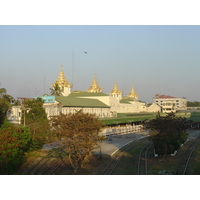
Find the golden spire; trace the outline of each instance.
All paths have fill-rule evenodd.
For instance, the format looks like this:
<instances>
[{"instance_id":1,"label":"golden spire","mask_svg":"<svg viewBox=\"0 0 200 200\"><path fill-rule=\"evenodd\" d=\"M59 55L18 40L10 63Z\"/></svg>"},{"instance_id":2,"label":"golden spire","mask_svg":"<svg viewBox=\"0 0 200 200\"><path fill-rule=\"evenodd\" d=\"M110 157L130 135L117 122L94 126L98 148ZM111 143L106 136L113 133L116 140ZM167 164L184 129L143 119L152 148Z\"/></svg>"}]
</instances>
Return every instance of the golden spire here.
<instances>
[{"instance_id":1,"label":"golden spire","mask_svg":"<svg viewBox=\"0 0 200 200\"><path fill-rule=\"evenodd\" d=\"M65 86L66 87L71 88L72 86L73 85L69 83L65 77L64 74L62 65L61 64L60 71L59 75L56 81L53 85L50 86L54 87L57 83L62 90Z\"/></svg>"},{"instance_id":2,"label":"golden spire","mask_svg":"<svg viewBox=\"0 0 200 200\"><path fill-rule=\"evenodd\" d=\"M138 100L138 95L135 91L133 84L130 92L126 97L126 98L130 98L136 100Z\"/></svg>"},{"instance_id":3,"label":"golden spire","mask_svg":"<svg viewBox=\"0 0 200 200\"><path fill-rule=\"evenodd\" d=\"M92 84L89 89L86 90L89 92L102 92L102 90L98 84L96 79L96 75L94 73L94 78L92 82Z\"/></svg>"},{"instance_id":4,"label":"golden spire","mask_svg":"<svg viewBox=\"0 0 200 200\"><path fill-rule=\"evenodd\" d=\"M120 89L118 87L118 83L117 85L116 80L114 86L114 87L110 93L108 94L117 95L122 95L122 93Z\"/></svg>"}]
</instances>

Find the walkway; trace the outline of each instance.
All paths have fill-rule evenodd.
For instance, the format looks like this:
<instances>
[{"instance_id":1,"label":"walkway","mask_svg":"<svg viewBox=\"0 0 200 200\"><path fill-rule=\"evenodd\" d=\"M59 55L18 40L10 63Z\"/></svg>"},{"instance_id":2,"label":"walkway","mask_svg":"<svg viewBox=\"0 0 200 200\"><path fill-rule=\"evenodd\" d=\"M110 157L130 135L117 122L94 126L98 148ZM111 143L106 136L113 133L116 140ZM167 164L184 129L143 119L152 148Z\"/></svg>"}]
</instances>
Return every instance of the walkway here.
<instances>
[{"instance_id":1,"label":"walkway","mask_svg":"<svg viewBox=\"0 0 200 200\"><path fill-rule=\"evenodd\" d=\"M143 131L139 132L132 133L121 135L116 135L111 137L104 141L100 144L100 148L94 150L94 154L99 154L100 156L100 149L102 155L110 155L118 149L130 142L138 139L148 135L148 132L146 131Z\"/></svg>"},{"instance_id":2,"label":"walkway","mask_svg":"<svg viewBox=\"0 0 200 200\"><path fill-rule=\"evenodd\" d=\"M100 154L100 150L101 148L101 154L104 155L110 155L115 151L128 143L135 140L139 140L138 139L148 135L148 132L146 131L141 131L139 132L132 133L121 135L114 135L109 137L101 143L100 144L100 148L96 149L94 150L94 154ZM56 142L52 142L54 143L46 144L44 145L42 149L45 150L49 150L58 147L58 143Z\"/></svg>"}]
</instances>

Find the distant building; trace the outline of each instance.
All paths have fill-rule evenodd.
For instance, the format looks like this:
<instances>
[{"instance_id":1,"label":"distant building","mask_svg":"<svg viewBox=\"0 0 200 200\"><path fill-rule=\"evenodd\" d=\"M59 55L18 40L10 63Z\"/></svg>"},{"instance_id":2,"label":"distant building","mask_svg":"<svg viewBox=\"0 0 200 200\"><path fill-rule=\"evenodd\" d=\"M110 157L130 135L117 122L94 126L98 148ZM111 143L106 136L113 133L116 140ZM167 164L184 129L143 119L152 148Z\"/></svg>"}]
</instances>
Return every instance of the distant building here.
<instances>
[{"instance_id":1,"label":"distant building","mask_svg":"<svg viewBox=\"0 0 200 200\"><path fill-rule=\"evenodd\" d=\"M63 70L61 66L59 75L55 83L50 86L55 87L57 84L60 89L62 96L52 96L54 95L48 96L48 95L40 97L45 101L43 105L49 119L52 116L58 115L61 113L66 114L70 113L74 113L77 111L81 110L85 113L90 113L94 114L100 118L116 117L118 113L129 113L152 112L157 112L161 110L160 106L156 104L152 104L151 106L147 106L145 103L138 100L138 95L135 91L133 85L130 92L126 97L122 97L122 92L119 88L117 83L115 81L114 86L109 95L105 94L97 82L96 76L95 74L91 86L85 91L75 91L71 92L72 84L65 78ZM8 113L9 121L15 123L20 123L21 117L21 108L13 106L11 110Z\"/></svg>"},{"instance_id":2,"label":"distant building","mask_svg":"<svg viewBox=\"0 0 200 200\"><path fill-rule=\"evenodd\" d=\"M164 95L162 95L156 94L153 100L154 103L158 105L162 108L162 112L166 113L175 112L178 110L182 110L187 109L187 100L184 98L180 98Z\"/></svg>"}]
</instances>

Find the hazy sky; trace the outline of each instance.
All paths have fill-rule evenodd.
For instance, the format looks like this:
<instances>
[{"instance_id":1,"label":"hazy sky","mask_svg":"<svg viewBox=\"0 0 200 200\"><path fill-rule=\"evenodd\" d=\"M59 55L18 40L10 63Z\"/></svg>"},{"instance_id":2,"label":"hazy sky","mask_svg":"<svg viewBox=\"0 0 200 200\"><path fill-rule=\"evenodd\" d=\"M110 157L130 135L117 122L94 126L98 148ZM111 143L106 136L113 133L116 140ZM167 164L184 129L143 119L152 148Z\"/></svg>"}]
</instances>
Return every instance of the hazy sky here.
<instances>
[{"instance_id":1,"label":"hazy sky","mask_svg":"<svg viewBox=\"0 0 200 200\"><path fill-rule=\"evenodd\" d=\"M200 26L139 26L135 25L99 26L71 25L55 26L5 26L1 25L0 30L0 88L7 88L7 93L15 97L33 97L37 95L49 94L50 85L54 83L59 75L60 65L63 65L63 70L68 81L73 84L72 91L77 90L87 91L91 84L95 73L97 80L104 93L108 94L112 89L115 81L117 81L119 88L123 92L123 96L127 95L130 91L133 84L140 100L148 102L151 102L155 94L164 94L179 97L186 97L189 101L200 100L199 84L200 60ZM73 50L74 52L74 66L73 63Z\"/></svg>"}]
</instances>

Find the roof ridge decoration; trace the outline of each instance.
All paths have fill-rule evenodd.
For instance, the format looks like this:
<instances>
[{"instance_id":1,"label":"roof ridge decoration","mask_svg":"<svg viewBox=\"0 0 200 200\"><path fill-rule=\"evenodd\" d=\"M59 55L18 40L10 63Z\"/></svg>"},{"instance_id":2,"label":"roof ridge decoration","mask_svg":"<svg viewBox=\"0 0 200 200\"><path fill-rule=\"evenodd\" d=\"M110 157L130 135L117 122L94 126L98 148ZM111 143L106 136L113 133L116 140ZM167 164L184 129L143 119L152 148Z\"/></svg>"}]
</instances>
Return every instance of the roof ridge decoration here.
<instances>
[{"instance_id":1,"label":"roof ridge decoration","mask_svg":"<svg viewBox=\"0 0 200 200\"><path fill-rule=\"evenodd\" d=\"M94 92L92 93L96 92L94 93L98 92L102 92L102 90L98 84L96 78L96 74L94 74L94 78L90 87L89 88L88 90L87 88L87 92L92 92L90 93Z\"/></svg>"},{"instance_id":2,"label":"roof ridge decoration","mask_svg":"<svg viewBox=\"0 0 200 200\"><path fill-rule=\"evenodd\" d=\"M133 84L130 92L126 97L126 98L135 99L133 100L138 100L138 95L135 91Z\"/></svg>"},{"instance_id":3,"label":"roof ridge decoration","mask_svg":"<svg viewBox=\"0 0 200 200\"><path fill-rule=\"evenodd\" d=\"M109 94L120 94L121 96L122 92L118 87L118 85L116 81L115 80L114 86L112 90Z\"/></svg>"},{"instance_id":4,"label":"roof ridge decoration","mask_svg":"<svg viewBox=\"0 0 200 200\"><path fill-rule=\"evenodd\" d=\"M67 79L66 79L64 74L62 65L61 64L59 75L55 83L51 85L54 87L57 83L58 84L60 88L66 87L71 88L72 86L73 85L69 83Z\"/></svg>"}]
</instances>

